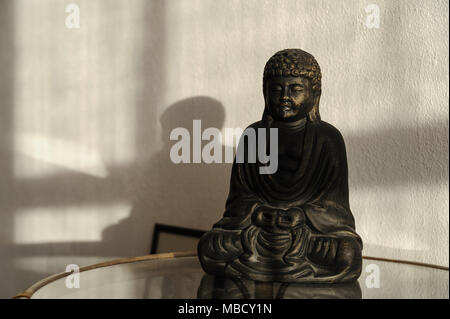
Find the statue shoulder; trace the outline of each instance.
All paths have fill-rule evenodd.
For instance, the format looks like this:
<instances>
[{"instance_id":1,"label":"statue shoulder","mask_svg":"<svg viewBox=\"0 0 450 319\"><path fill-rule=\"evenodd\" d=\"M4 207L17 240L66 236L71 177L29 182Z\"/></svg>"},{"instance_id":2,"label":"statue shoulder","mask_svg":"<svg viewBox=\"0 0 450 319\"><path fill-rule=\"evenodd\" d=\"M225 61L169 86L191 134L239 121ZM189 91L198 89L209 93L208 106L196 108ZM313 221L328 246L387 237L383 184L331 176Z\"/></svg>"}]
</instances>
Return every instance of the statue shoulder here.
<instances>
[{"instance_id":1,"label":"statue shoulder","mask_svg":"<svg viewBox=\"0 0 450 319\"><path fill-rule=\"evenodd\" d=\"M312 124L315 128L319 134L325 138L333 144L345 147L345 144L344 139L340 131L330 123L324 121L320 121L316 123L312 123Z\"/></svg>"},{"instance_id":2,"label":"statue shoulder","mask_svg":"<svg viewBox=\"0 0 450 319\"><path fill-rule=\"evenodd\" d=\"M255 129L255 130L259 128L264 128L265 126L264 127L264 122L261 120L258 121L253 123L249 125L246 129Z\"/></svg>"}]
</instances>

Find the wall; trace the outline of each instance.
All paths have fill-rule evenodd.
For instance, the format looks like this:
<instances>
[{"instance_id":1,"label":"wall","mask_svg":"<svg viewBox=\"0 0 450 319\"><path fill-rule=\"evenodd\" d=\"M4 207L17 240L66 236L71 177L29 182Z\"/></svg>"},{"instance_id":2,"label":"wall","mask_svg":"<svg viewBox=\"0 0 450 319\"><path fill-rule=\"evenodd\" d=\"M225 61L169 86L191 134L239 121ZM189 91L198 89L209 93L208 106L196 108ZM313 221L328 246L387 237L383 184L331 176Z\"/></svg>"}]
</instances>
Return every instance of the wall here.
<instances>
[{"instance_id":1,"label":"wall","mask_svg":"<svg viewBox=\"0 0 450 319\"><path fill-rule=\"evenodd\" d=\"M339 128L346 142L349 165L350 200L358 232L365 241L364 254L408 259L448 266L449 203L448 198L448 1L224 1L189 0L173 1L94 1L20 0L1 2L0 63L2 67L0 82L1 104L1 170L5 173L1 185L0 297L9 297L47 275L65 270L65 265L72 263L83 265L120 256L142 255L149 252L153 224L157 222L206 229L221 217L228 189L230 164L173 164L169 158L169 133L175 126L191 128L193 119L202 119L202 127L245 127L261 117L263 106L261 87L263 67L268 58L279 49L294 47L306 50L317 58L323 73L321 108L322 119ZM81 29L67 29L65 6L74 2L80 6ZM380 7L380 28L367 28L365 7L374 2Z\"/></svg>"}]
</instances>

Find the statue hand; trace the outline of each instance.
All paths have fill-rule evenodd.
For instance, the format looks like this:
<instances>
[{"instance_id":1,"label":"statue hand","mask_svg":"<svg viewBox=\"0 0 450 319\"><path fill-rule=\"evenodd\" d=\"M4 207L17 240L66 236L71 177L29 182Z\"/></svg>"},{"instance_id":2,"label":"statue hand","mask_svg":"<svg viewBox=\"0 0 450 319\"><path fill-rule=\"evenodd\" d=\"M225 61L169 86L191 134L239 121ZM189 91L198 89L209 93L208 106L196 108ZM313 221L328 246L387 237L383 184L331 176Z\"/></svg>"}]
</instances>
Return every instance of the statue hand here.
<instances>
[{"instance_id":1,"label":"statue hand","mask_svg":"<svg viewBox=\"0 0 450 319\"><path fill-rule=\"evenodd\" d=\"M312 236L309 243L308 252L308 258L313 262L317 264L326 266L330 266L334 265L337 253L339 243L337 238L330 237Z\"/></svg>"},{"instance_id":2,"label":"statue hand","mask_svg":"<svg viewBox=\"0 0 450 319\"><path fill-rule=\"evenodd\" d=\"M277 214L277 210L274 209L270 207L260 206L262 207L259 207L253 212L252 216L252 220L253 224L259 227L264 228L271 228L275 226L276 222Z\"/></svg>"},{"instance_id":3,"label":"statue hand","mask_svg":"<svg viewBox=\"0 0 450 319\"><path fill-rule=\"evenodd\" d=\"M278 226L281 228L286 228L290 229L295 228L305 223L306 219L304 211L301 208L295 207L287 210L285 210L279 214L278 219Z\"/></svg>"},{"instance_id":4,"label":"statue hand","mask_svg":"<svg viewBox=\"0 0 450 319\"><path fill-rule=\"evenodd\" d=\"M255 210L252 216L253 224L259 227L267 229L290 230L301 225L305 222L305 216L303 210L299 208L282 209L278 209L270 207L260 207Z\"/></svg>"}]
</instances>

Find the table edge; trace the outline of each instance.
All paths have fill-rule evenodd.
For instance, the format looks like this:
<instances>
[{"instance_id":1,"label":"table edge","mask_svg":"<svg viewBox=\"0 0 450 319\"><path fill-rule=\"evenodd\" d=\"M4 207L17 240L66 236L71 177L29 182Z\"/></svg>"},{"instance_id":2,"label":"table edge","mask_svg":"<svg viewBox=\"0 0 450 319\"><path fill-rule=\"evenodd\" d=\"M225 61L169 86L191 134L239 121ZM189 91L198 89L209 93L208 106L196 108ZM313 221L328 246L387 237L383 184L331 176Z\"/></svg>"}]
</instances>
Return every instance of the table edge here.
<instances>
[{"instance_id":1,"label":"table edge","mask_svg":"<svg viewBox=\"0 0 450 319\"><path fill-rule=\"evenodd\" d=\"M121 258L99 263L82 267L78 270L81 272L104 267L116 265L137 262L142 261L162 259L170 259L182 257L190 257L197 256L197 251L179 251L177 252L162 253L156 254L152 254L134 257ZM24 291L11 298L13 299L30 299L37 290L48 284L57 280L65 277L73 273L73 272L63 272L49 276L37 282Z\"/></svg>"},{"instance_id":2,"label":"table edge","mask_svg":"<svg viewBox=\"0 0 450 319\"><path fill-rule=\"evenodd\" d=\"M174 252L154 254L132 257L121 258L82 267L78 270L81 272L99 268L121 264L143 261L161 259L169 259L183 257L192 257L197 256L197 251L177 251L179 252ZM72 274L72 272L64 272L55 274L45 278L37 282L24 291L11 298L13 299L30 299L37 290L52 282ZM405 264L447 271L449 271L449 267L425 263L411 261L369 256L364 256L361 258L368 260L374 260L386 262Z\"/></svg>"}]
</instances>

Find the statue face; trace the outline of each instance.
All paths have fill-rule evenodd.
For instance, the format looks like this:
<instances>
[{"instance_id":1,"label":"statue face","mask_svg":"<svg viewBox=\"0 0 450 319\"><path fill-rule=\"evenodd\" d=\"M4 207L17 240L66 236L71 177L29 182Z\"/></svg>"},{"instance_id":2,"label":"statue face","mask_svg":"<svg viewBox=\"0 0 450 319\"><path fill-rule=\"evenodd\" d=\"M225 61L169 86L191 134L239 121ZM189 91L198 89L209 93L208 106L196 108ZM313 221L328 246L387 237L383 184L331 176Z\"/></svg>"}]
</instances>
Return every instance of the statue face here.
<instances>
[{"instance_id":1,"label":"statue face","mask_svg":"<svg viewBox=\"0 0 450 319\"><path fill-rule=\"evenodd\" d=\"M314 96L309 79L303 77L281 76L268 79L266 90L266 103L272 116L277 120L294 121L306 117L308 113L312 110L314 103Z\"/></svg>"}]
</instances>

